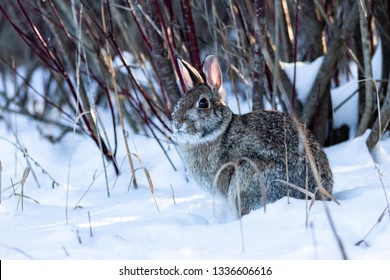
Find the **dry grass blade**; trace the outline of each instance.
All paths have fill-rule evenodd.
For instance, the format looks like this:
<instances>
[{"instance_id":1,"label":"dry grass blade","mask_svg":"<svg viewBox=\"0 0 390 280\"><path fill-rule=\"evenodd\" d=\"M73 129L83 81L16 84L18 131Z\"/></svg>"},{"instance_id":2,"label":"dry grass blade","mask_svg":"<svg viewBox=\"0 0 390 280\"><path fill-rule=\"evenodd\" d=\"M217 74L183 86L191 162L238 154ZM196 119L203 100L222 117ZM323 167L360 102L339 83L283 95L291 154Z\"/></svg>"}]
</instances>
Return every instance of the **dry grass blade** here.
<instances>
[{"instance_id":1,"label":"dry grass blade","mask_svg":"<svg viewBox=\"0 0 390 280\"><path fill-rule=\"evenodd\" d=\"M133 181L135 178L135 174L137 171L142 169L143 170L146 177L148 181L150 190L152 195L155 202L156 207L158 211L159 212L160 212L154 192L154 188L153 184L149 171L144 167L140 167L136 169L135 169L133 174L132 175L128 189L129 192L130 188L130 187L133 182Z\"/></svg>"},{"instance_id":2,"label":"dry grass blade","mask_svg":"<svg viewBox=\"0 0 390 280\"><path fill-rule=\"evenodd\" d=\"M108 69L112 79L112 84L115 95L119 117L120 124L122 129L122 133L125 146L128 155L129 155L131 154L127 139L125 125L124 121L123 116L121 101L119 95L116 76L111 55L110 49L110 45L108 39L106 39L106 52L108 59L106 60L107 66ZM128 158L129 161L129 165L134 176L134 178L133 183L135 188L137 188L137 183L134 173L135 175L134 165L131 157L129 156ZM106 34L108 30L106 26L104 12L104 6L102 1L101 9L101 13L103 29Z\"/></svg>"},{"instance_id":3,"label":"dry grass blade","mask_svg":"<svg viewBox=\"0 0 390 280\"><path fill-rule=\"evenodd\" d=\"M364 237L364 238L359 241L356 244L355 242L355 246L359 246L363 243L367 245L368 245L366 241L367 238L375 228L379 226L380 223L383 219L385 215L390 214L390 208L387 206L383 211L379 217L377 221Z\"/></svg>"},{"instance_id":4,"label":"dry grass blade","mask_svg":"<svg viewBox=\"0 0 390 280\"><path fill-rule=\"evenodd\" d=\"M92 227L91 220L90 211L88 211L88 217L89 225L90 233L90 237L93 237Z\"/></svg>"},{"instance_id":5,"label":"dry grass blade","mask_svg":"<svg viewBox=\"0 0 390 280\"><path fill-rule=\"evenodd\" d=\"M322 194L339 205L341 204L335 199L333 195L329 193L326 189L321 186L318 189L320 192Z\"/></svg>"},{"instance_id":6,"label":"dry grass blade","mask_svg":"<svg viewBox=\"0 0 390 280\"><path fill-rule=\"evenodd\" d=\"M70 255L65 246L62 246L62 248L66 256L69 257Z\"/></svg>"},{"instance_id":7,"label":"dry grass blade","mask_svg":"<svg viewBox=\"0 0 390 280\"><path fill-rule=\"evenodd\" d=\"M6 244L0 243L0 247L1 246L10 250L13 250L21 254L27 258L31 260L35 259L33 257L22 250L16 247L13 247Z\"/></svg>"},{"instance_id":8,"label":"dry grass blade","mask_svg":"<svg viewBox=\"0 0 390 280\"><path fill-rule=\"evenodd\" d=\"M17 185L15 184L14 183L12 179L10 179L11 183L11 186L13 190L13 194L10 195L10 197L13 196L17 196L16 190L15 186ZM16 207L16 211L19 207L20 199L19 199Z\"/></svg>"},{"instance_id":9,"label":"dry grass blade","mask_svg":"<svg viewBox=\"0 0 390 280\"><path fill-rule=\"evenodd\" d=\"M376 222L380 223L385 215L388 213L390 213L390 209L389 206L387 206L378 219L378 221Z\"/></svg>"},{"instance_id":10,"label":"dry grass blade","mask_svg":"<svg viewBox=\"0 0 390 280\"><path fill-rule=\"evenodd\" d=\"M103 169L105 177L106 187L107 196L109 199L110 195L110 192L108 179L107 168L103 152L102 151L102 142L100 137L98 140L98 145L101 152L100 154L101 154ZM96 116L97 114L96 108L91 108L91 111L90 111L93 121L94 119L94 124L96 129L96 133L99 135L100 135L100 126L96 121ZM104 126L102 126L103 133L105 131ZM109 143L107 141L108 145L109 147ZM99 116L99 120L100 122L100 118ZM96 113L93 112L95 112L96 110Z\"/></svg>"},{"instance_id":11,"label":"dry grass blade","mask_svg":"<svg viewBox=\"0 0 390 280\"><path fill-rule=\"evenodd\" d=\"M317 166L315 161L311 150L307 140L303 131L303 129L298 121L294 116L293 119L299 134L300 139L303 143L306 156L309 162L309 166L311 169L318 189L322 189L322 184ZM328 219L330 226L338 245L341 254L343 259L348 259L344 246L338 234L334 223L327 205L326 203L323 203L326 215ZM320 192L321 196L324 196L323 192ZM325 201L325 199L322 200Z\"/></svg>"},{"instance_id":12,"label":"dry grass blade","mask_svg":"<svg viewBox=\"0 0 390 280\"><path fill-rule=\"evenodd\" d=\"M285 159L286 177L288 183L289 181L289 175L288 158L288 153L287 136L286 121L286 117L283 117L283 123L284 141L285 155ZM287 198L289 202L289 188L287 191ZM275 87L274 90L276 91ZM307 171L307 168L306 169Z\"/></svg>"},{"instance_id":13,"label":"dry grass blade","mask_svg":"<svg viewBox=\"0 0 390 280\"><path fill-rule=\"evenodd\" d=\"M311 203L309 207L308 206L308 211L310 211L311 208L314 204L316 200L314 199L316 198L312 198L311 201ZM307 225L308 221L309 212L307 214L307 219L306 223Z\"/></svg>"},{"instance_id":14,"label":"dry grass blade","mask_svg":"<svg viewBox=\"0 0 390 280\"><path fill-rule=\"evenodd\" d=\"M242 219L240 218L242 217L241 210L240 191L240 189L238 185L237 187L237 196L238 200L236 208L237 208L237 214L239 218L240 227L241 241L242 251L245 252L245 247L243 231ZM238 162L227 162L220 167L216 174L214 178L213 185L213 189L217 190L217 185L218 179L221 174L226 168L230 167L230 166L234 168L234 172L236 171L238 166Z\"/></svg>"},{"instance_id":15,"label":"dry grass blade","mask_svg":"<svg viewBox=\"0 0 390 280\"><path fill-rule=\"evenodd\" d=\"M97 175L97 170L95 170L92 180L92 181L85 192L84 193L80 198L76 204L75 203L74 209L81 208L82 206L80 204L81 201L89 191L94 183L96 179L100 174Z\"/></svg>"},{"instance_id":16,"label":"dry grass blade","mask_svg":"<svg viewBox=\"0 0 390 280\"><path fill-rule=\"evenodd\" d=\"M306 201L308 201L307 197L308 198L310 197L311 202L309 207L307 208L306 217L306 225L308 224L308 220L311 207L313 206L316 200L315 198L315 194L307 190L307 188L303 188L296 185L288 182L284 180L277 179L273 181L275 181L280 182L284 184L301 192L306 195Z\"/></svg>"},{"instance_id":17,"label":"dry grass blade","mask_svg":"<svg viewBox=\"0 0 390 280\"><path fill-rule=\"evenodd\" d=\"M76 231L76 234L79 244L82 244L82 241L79 230L78 228Z\"/></svg>"},{"instance_id":18,"label":"dry grass blade","mask_svg":"<svg viewBox=\"0 0 390 280\"><path fill-rule=\"evenodd\" d=\"M129 192L129 190L131 185L135 179L135 174L138 170L142 169L148 181L149 187L155 202L156 207L159 213L160 211L157 202L154 192L154 187L150 173L148 169L144 167L141 159L139 155L134 153L131 153L131 155L135 157L139 162L141 165L141 167L134 170L128 189Z\"/></svg>"},{"instance_id":19,"label":"dry grass blade","mask_svg":"<svg viewBox=\"0 0 390 280\"><path fill-rule=\"evenodd\" d=\"M377 221L364 237L364 238L359 241L356 244L355 242L355 246L359 246L363 243L367 245L366 239L377 226L379 226L380 223L384 217L388 214L390 220L390 206L386 190L382 179L382 175L379 168L377 164L374 164L374 166L377 172L383 189L386 202L387 205L384 210L379 217Z\"/></svg>"},{"instance_id":20,"label":"dry grass blade","mask_svg":"<svg viewBox=\"0 0 390 280\"><path fill-rule=\"evenodd\" d=\"M134 173L133 173L131 178L130 181L128 188L128 191L130 191L130 187L133 182L133 181L135 178L135 173L140 170L143 169L141 170L146 170L146 168L144 167L138 167L140 168L136 168L134 171ZM152 186L151 190L152 194L154 192L154 188Z\"/></svg>"},{"instance_id":21,"label":"dry grass blade","mask_svg":"<svg viewBox=\"0 0 390 280\"><path fill-rule=\"evenodd\" d=\"M158 211L159 212L160 212L156 198L154 192L154 188L150 174L148 170L149 169L144 168L144 171L148 181L151 192L154 199L155 204Z\"/></svg>"},{"instance_id":22,"label":"dry grass blade","mask_svg":"<svg viewBox=\"0 0 390 280\"><path fill-rule=\"evenodd\" d=\"M221 173L227 168L231 166L236 170L237 166L237 164L233 162L228 162L224 164L219 168L219 169L216 174L214 178L213 184L213 188L216 189L217 189L217 185L218 179Z\"/></svg>"},{"instance_id":23,"label":"dry grass blade","mask_svg":"<svg viewBox=\"0 0 390 280\"><path fill-rule=\"evenodd\" d=\"M325 200L325 196L326 197L333 201L339 205L341 204L327 191L327 190L322 187L320 187L319 186L318 191L320 191L322 200L326 201ZM311 201L311 203L309 207L309 211L311 208L314 204L316 200L314 196Z\"/></svg>"},{"instance_id":24,"label":"dry grass blade","mask_svg":"<svg viewBox=\"0 0 390 280\"><path fill-rule=\"evenodd\" d=\"M218 189L217 186L218 179L221 174L224 170L230 166L234 167L234 171L235 173L241 161L244 161L248 163L258 176L258 178L260 182L260 188L262 204L264 209L264 212L266 212L266 206L267 200L266 189L264 183L261 178L262 173L254 162L250 159L246 157L242 157L236 162L228 162L222 165L219 169L214 177L213 186L214 189ZM240 190L239 186L237 186L238 196L238 206L240 206ZM240 207L237 207L238 210L240 210ZM239 213L239 214L241 218L241 213Z\"/></svg>"},{"instance_id":25,"label":"dry grass blade","mask_svg":"<svg viewBox=\"0 0 390 280\"><path fill-rule=\"evenodd\" d=\"M30 168L28 167L26 167L23 173L23 174L20 184L21 182L21 184L23 187L25 183L29 174L30 174Z\"/></svg>"},{"instance_id":26,"label":"dry grass blade","mask_svg":"<svg viewBox=\"0 0 390 280\"><path fill-rule=\"evenodd\" d=\"M17 196L21 198L21 199L25 198L23 199L28 199L32 201L37 204L40 204L39 201L38 201L35 199L31 197L24 194L23 195L18 193L15 193L14 196Z\"/></svg>"},{"instance_id":27,"label":"dry grass blade","mask_svg":"<svg viewBox=\"0 0 390 280\"><path fill-rule=\"evenodd\" d=\"M19 182L15 184L12 179L10 179L11 183L10 187L8 188L6 189L8 189L12 188L13 192L14 193L10 194L8 198L9 198L16 194L16 189L15 187L18 183L19 185Z\"/></svg>"},{"instance_id":28,"label":"dry grass blade","mask_svg":"<svg viewBox=\"0 0 390 280\"><path fill-rule=\"evenodd\" d=\"M41 169L41 172L47 176L52 180L52 184L53 188L59 185L59 184L39 162L29 155L27 148L24 146L20 140L16 130L9 120L2 113L0 109L0 116L5 122L7 126L10 130L14 136L16 142L13 142L6 138L0 136L0 139L14 146L23 156L26 161L27 166L29 167L33 177L38 187L39 188L40 188L40 184L36 175L33 169L32 168L33 165Z\"/></svg>"},{"instance_id":29,"label":"dry grass blade","mask_svg":"<svg viewBox=\"0 0 390 280\"><path fill-rule=\"evenodd\" d=\"M148 169L144 168L143 168L145 175L147 178L150 189L153 195L154 193L154 188L153 183L151 179L150 173L149 173Z\"/></svg>"},{"instance_id":30,"label":"dry grass blade","mask_svg":"<svg viewBox=\"0 0 390 280\"><path fill-rule=\"evenodd\" d=\"M26 167L23 173L22 179L16 183L15 184L11 178L11 186L5 189L7 190L11 188L12 188L13 191L12 194L10 194L8 198L12 197L13 196L19 197L18 203L16 209L20 208L19 207L19 204L21 204L21 207L23 211L24 209L24 199L28 199L36 203L37 204L41 204L37 200L29 196L25 195L24 190L24 186L27 179L30 173L30 168L28 167ZM20 192L21 193L17 192L18 187L16 186L20 185L21 189L20 188Z\"/></svg>"},{"instance_id":31,"label":"dry grass blade","mask_svg":"<svg viewBox=\"0 0 390 280\"><path fill-rule=\"evenodd\" d=\"M284 180L278 179L276 179L272 181L271 180L271 184L273 182L279 182L284 184L301 192L306 195L312 199L315 199L315 194L307 190L306 189L291 183Z\"/></svg>"},{"instance_id":32,"label":"dry grass blade","mask_svg":"<svg viewBox=\"0 0 390 280\"><path fill-rule=\"evenodd\" d=\"M23 211L24 209L24 186L28 176L30 172L30 168L28 167L26 167L23 173L23 176L21 180L21 205Z\"/></svg>"},{"instance_id":33,"label":"dry grass blade","mask_svg":"<svg viewBox=\"0 0 390 280\"><path fill-rule=\"evenodd\" d=\"M15 138L16 143L14 143L5 138L1 137L0 138L11 144L15 147L22 153L24 158L26 159L26 163L29 168L31 169L32 165L30 161L31 159L35 165L41 167L36 161L29 156L27 148L21 143L19 136L16 130L12 125L11 122L1 115L7 126L10 130L14 136ZM40 188L41 188L37 177L34 171L35 170L32 170L32 174L35 181L39 189ZM45 171L43 168L41 170Z\"/></svg>"},{"instance_id":34,"label":"dry grass blade","mask_svg":"<svg viewBox=\"0 0 390 280\"><path fill-rule=\"evenodd\" d=\"M305 157L305 189L307 190L309 189L308 182L308 178L309 172L307 162L307 157ZM305 223L307 228L309 224L309 219L310 207L312 206L308 206L308 198L307 194L305 198L306 206L306 223ZM311 203L312 204L314 204L313 199Z\"/></svg>"},{"instance_id":35,"label":"dry grass blade","mask_svg":"<svg viewBox=\"0 0 390 280\"><path fill-rule=\"evenodd\" d=\"M123 165L126 159L126 157L129 155L125 155L125 156L122 160L121 165L119 166L119 170L121 173ZM115 187L117 182L119 178L119 176L116 176L116 178L111 188L111 189L115 189L113 188Z\"/></svg>"},{"instance_id":36,"label":"dry grass blade","mask_svg":"<svg viewBox=\"0 0 390 280\"><path fill-rule=\"evenodd\" d=\"M171 183L170 185L172 193L172 196L174 205L176 205L175 197L173 187Z\"/></svg>"}]
</instances>

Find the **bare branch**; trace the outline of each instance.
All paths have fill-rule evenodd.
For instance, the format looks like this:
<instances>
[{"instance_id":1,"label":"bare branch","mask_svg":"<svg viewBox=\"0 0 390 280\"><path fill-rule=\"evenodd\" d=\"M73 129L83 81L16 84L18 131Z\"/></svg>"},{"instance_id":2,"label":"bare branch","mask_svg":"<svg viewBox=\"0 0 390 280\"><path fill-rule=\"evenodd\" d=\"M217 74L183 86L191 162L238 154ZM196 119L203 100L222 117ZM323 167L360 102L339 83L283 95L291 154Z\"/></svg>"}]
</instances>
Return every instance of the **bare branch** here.
<instances>
[{"instance_id":1,"label":"bare branch","mask_svg":"<svg viewBox=\"0 0 390 280\"><path fill-rule=\"evenodd\" d=\"M371 58L370 43L368 27L368 19L367 9L366 5L365 0L359 0L359 19L361 34L362 46L364 66L365 82L365 104L364 109L357 131L356 136L362 135L366 130L368 126L370 120L373 107L373 82L372 73ZM368 0L368 4L370 1Z\"/></svg>"}]
</instances>

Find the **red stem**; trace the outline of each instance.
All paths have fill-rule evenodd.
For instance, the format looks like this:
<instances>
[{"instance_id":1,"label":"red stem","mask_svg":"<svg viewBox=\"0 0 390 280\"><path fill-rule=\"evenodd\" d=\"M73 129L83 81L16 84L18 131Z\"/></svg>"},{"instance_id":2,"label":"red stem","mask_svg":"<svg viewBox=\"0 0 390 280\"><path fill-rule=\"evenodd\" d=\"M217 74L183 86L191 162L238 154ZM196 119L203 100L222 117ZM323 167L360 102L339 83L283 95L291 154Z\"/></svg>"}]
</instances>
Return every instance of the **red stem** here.
<instances>
[{"instance_id":1,"label":"red stem","mask_svg":"<svg viewBox=\"0 0 390 280\"><path fill-rule=\"evenodd\" d=\"M186 42L187 47L190 53L190 60L192 65L199 71L201 71L202 66L200 61L198 44L196 34L195 25L193 20L190 2L189 0L182 0L181 2L183 17L183 19L185 23L185 34L187 39Z\"/></svg>"},{"instance_id":2,"label":"red stem","mask_svg":"<svg viewBox=\"0 0 390 280\"><path fill-rule=\"evenodd\" d=\"M63 30L66 36L71 44L73 48L73 49L77 51L76 45L74 43L72 39L71 35L67 29L66 28L56 9L52 0L50 0L50 5L56 18L60 25L61 29L62 30Z\"/></svg>"}]
</instances>

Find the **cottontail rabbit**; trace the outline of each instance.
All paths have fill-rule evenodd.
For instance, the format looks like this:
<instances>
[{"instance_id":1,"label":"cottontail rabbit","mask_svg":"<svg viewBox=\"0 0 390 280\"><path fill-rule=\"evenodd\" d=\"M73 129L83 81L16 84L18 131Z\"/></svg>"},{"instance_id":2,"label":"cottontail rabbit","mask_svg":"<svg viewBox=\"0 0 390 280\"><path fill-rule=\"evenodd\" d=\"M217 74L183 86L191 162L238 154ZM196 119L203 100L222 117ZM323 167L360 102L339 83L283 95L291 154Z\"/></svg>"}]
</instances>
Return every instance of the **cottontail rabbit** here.
<instances>
[{"instance_id":1,"label":"cottontail rabbit","mask_svg":"<svg viewBox=\"0 0 390 280\"><path fill-rule=\"evenodd\" d=\"M310 150L319 174L321 189L331 193L333 182L332 175L327 158L322 148L311 133L302 124L298 124L289 117L277 111L269 111L261 110L241 115L234 114L224 103L218 91L222 82L221 72L217 59L210 55L205 60L203 64L204 80L197 70L185 61L179 60L180 70L188 90L175 106L172 115L172 124L175 138L186 166L197 183L209 190L213 191L216 187L237 209L239 216L247 214L252 210L258 208L263 205L261 185L265 186L267 202L272 202L288 195L296 198L305 198L305 193L290 186L297 186L316 194L316 198L320 198L317 184L305 150L305 145ZM300 137L297 126L303 132Z\"/></svg>"}]
</instances>

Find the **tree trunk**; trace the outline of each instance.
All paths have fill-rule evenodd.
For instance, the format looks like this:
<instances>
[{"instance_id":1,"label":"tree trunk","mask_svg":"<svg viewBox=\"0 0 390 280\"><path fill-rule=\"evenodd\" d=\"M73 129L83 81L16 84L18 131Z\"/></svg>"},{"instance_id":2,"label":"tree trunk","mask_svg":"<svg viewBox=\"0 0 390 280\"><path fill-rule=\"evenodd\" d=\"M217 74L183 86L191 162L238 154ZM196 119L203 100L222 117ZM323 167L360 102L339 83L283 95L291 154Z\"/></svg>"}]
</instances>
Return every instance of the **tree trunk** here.
<instances>
[{"instance_id":1,"label":"tree trunk","mask_svg":"<svg viewBox=\"0 0 390 280\"><path fill-rule=\"evenodd\" d=\"M316 7L313 0L300 0L301 14L301 23L303 26L300 31L301 35L305 43L302 50L303 54L302 56L302 60L307 61L312 61L324 54L323 35L323 24L319 21L316 10Z\"/></svg>"},{"instance_id":2,"label":"tree trunk","mask_svg":"<svg viewBox=\"0 0 390 280\"><path fill-rule=\"evenodd\" d=\"M363 52L360 27L361 26L357 25L354 32L353 37L354 43L355 41L355 54L359 64L362 65L364 60L363 57ZM364 111L365 105L365 88L361 86L359 86L359 102L358 106L359 120L359 124L362 117ZM364 79L364 72L362 68L363 67L358 67L358 81L363 81Z\"/></svg>"},{"instance_id":3,"label":"tree trunk","mask_svg":"<svg viewBox=\"0 0 390 280\"><path fill-rule=\"evenodd\" d=\"M387 91L388 83L387 79L390 72L390 13L390 4L388 0L376 0L374 4L374 13L376 21L377 30L378 30L381 41L382 47L382 58L388 58L386 59L382 59L382 79L384 80L382 83L382 91L384 95Z\"/></svg>"},{"instance_id":4,"label":"tree trunk","mask_svg":"<svg viewBox=\"0 0 390 280\"><path fill-rule=\"evenodd\" d=\"M254 3L256 23L255 24L255 39L253 59L252 63L253 79L252 104L253 104L252 111L258 110L264 108L263 95L264 97L266 93L265 88L265 60L261 49L265 47L266 37L266 32L265 28L266 20L266 0L255 0Z\"/></svg>"},{"instance_id":5,"label":"tree trunk","mask_svg":"<svg viewBox=\"0 0 390 280\"><path fill-rule=\"evenodd\" d=\"M302 52L302 60L309 61L311 62L324 54L323 26L322 22L318 19L318 15L316 6L313 0L301 0L300 4L301 10L301 23L304 27L301 30L301 34L305 43ZM330 135L327 131L332 129L331 124L332 114L329 113L331 104L330 91L329 87L327 87L321 100L315 111L313 120L308 125L309 128L313 133L321 145L324 145Z\"/></svg>"},{"instance_id":6,"label":"tree trunk","mask_svg":"<svg viewBox=\"0 0 390 280\"><path fill-rule=\"evenodd\" d=\"M271 103L273 109L276 109L276 97L279 96L279 92L277 84L277 81L280 80L279 68L280 54L281 49L280 38L280 24L282 17L282 5L281 0L275 0L274 2L275 18L275 27L274 34L275 32L274 39L275 45L274 64L274 68L273 83L272 90L273 88Z\"/></svg>"},{"instance_id":7,"label":"tree trunk","mask_svg":"<svg viewBox=\"0 0 390 280\"><path fill-rule=\"evenodd\" d=\"M315 116L310 124L308 124L308 127L314 135L319 143L323 146L331 140L329 138L331 135L330 131L334 128L332 127L333 121L331 107L331 102L330 89L328 88L325 92L323 96L322 100L316 110Z\"/></svg>"},{"instance_id":8,"label":"tree trunk","mask_svg":"<svg viewBox=\"0 0 390 280\"><path fill-rule=\"evenodd\" d=\"M329 88L330 82L335 68L337 64L340 51L345 41L346 36L352 33L357 24L359 15L357 3L355 3L347 15L345 20L343 20L343 11L339 13L334 24L333 23L332 37L330 40L327 53L325 55L315 81L311 89L307 100L304 107L302 119L310 123L313 119L316 108L317 108Z\"/></svg>"},{"instance_id":9,"label":"tree trunk","mask_svg":"<svg viewBox=\"0 0 390 280\"><path fill-rule=\"evenodd\" d=\"M366 142L367 146L371 152L372 152L375 147L380 140L381 136L388 126L389 125L390 117L390 87L387 87L386 99L381 109L380 115L377 118L373 126L370 134ZM389 74L389 78L390 80L390 76Z\"/></svg>"},{"instance_id":10,"label":"tree trunk","mask_svg":"<svg viewBox=\"0 0 390 280\"><path fill-rule=\"evenodd\" d=\"M359 19L361 35L363 56L364 65L365 85L365 102L363 113L358 127L356 136L362 135L366 130L370 121L371 116L373 107L373 87L371 59L370 42L369 38L368 17L368 13L366 4L364 0L360 0L358 5L359 7Z\"/></svg>"}]
</instances>

